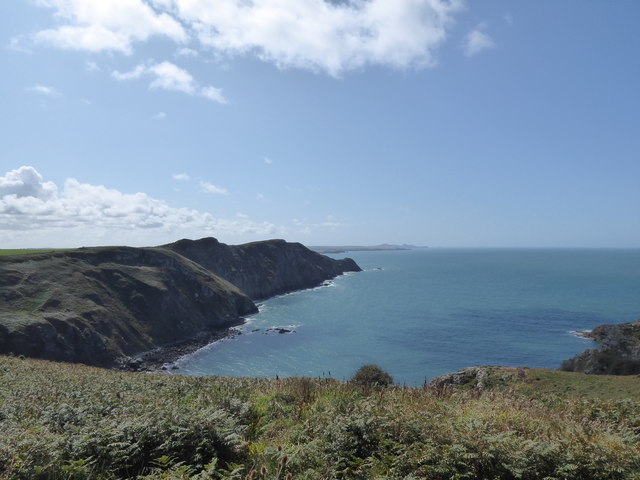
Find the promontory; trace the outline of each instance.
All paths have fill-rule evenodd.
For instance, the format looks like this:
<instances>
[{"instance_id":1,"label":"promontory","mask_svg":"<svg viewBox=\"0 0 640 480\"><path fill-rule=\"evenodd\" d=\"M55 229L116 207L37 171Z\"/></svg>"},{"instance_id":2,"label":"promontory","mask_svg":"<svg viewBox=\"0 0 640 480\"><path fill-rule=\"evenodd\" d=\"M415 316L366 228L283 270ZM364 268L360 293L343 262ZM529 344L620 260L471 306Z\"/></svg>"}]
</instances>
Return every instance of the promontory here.
<instances>
[{"instance_id":1,"label":"promontory","mask_svg":"<svg viewBox=\"0 0 640 480\"><path fill-rule=\"evenodd\" d=\"M336 260L312 251L300 244L275 239L234 246L226 245L211 237L198 240L181 240L171 244L146 248L120 247L97 247L0 257L0 354L10 354L105 367L116 367L127 363L131 358L159 347L204 339L242 322L242 317L258 312L254 300L316 286L345 272L361 271L352 259Z\"/></svg>"}]
</instances>

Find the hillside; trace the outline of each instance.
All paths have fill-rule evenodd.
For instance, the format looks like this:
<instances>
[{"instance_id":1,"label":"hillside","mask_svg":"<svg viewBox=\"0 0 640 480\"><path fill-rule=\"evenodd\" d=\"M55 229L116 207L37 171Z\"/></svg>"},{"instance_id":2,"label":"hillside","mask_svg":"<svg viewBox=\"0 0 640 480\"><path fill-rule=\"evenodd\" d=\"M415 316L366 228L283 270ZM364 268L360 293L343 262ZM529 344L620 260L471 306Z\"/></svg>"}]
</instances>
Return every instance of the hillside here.
<instances>
[{"instance_id":1,"label":"hillside","mask_svg":"<svg viewBox=\"0 0 640 480\"><path fill-rule=\"evenodd\" d=\"M122 365L137 366L130 358L157 347L186 342L205 342L222 330L242 322L241 317L258 311L251 298L263 293L268 295L314 286L349 269L358 269L354 262L334 260L310 251L299 245L277 240L260 242L234 248L218 243L214 238L193 242L184 240L176 244L191 244L190 255L206 265L193 261L168 246L152 248L104 247L0 257L0 352L54 360L76 362L105 367ZM266 284L271 288L257 289L255 284ZM212 244L220 246L215 251L206 247ZM224 278L240 282L240 288Z\"/></svg>"},{"instance_id":2,"label":"hillside","mask_svg":"<svg viewBox=\"0 0 640 480\"><path fill-rule=\"evenodd\" d=\"M122 373L90 367L0 356L0 478L7 479L199 479L391 479L424 478L433 480L474 479L635 480L640 469L640 404L636 398L638 378L614 377L620 387L617 395L577 398L570 392L551 393L561 377L586 379L595 385L607 378L553 371L554 380L545 380L546 371L527 370L523 379L514 369L511 384L490 389L402 388L370 389L328 379L291 378L282 380L184 377L175 375ZM511 372L495 370L490 374L500 378ZM521 390L519 386L533 386L533 394Z\"/></svg>"}]
</instances>

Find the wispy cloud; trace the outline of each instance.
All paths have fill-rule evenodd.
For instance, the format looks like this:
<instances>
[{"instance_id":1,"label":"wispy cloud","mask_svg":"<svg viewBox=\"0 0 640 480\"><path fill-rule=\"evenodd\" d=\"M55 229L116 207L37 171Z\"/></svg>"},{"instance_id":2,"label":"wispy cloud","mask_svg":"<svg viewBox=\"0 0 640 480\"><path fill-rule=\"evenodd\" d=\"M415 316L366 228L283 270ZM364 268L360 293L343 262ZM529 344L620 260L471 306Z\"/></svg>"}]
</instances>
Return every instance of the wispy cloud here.
<instances>
[{"instance_id":1,"label":"wispy cloud","mask_svg":"<svg viewBox=\"0 0 640 480\"><path fill-rule=\"evenodd\" d=\"M7 49L12 51L22 53L31 54L34 52L25 45L25 36L21 35L10 39L6 47Z\"/></svg>"},{"instance_id":2,"label":"wispy cloud","mask_svg":"<svg viewBox=\"0 0 640 480\"><path fill-rule=\"evenodd\" d=\"M100 71L100 67L98 66L96 62L92 61L87 61L85 64L85 70L89 72Z\"/></svg>"},{"instance_id":3,"label":"wispy cloud","mask_svg":"<svg viewBox=\"0 0 640 480\"><path fill-rule=\"evenodd\" d=\"M301 220L296 218L292 219L291 223L296 231L301 234L307 235L318 229L325 229L336 230L336 229L348 226L347 224L340 222L336 221L332 215L327 215L323 221L317 222L310 222L305 219Z\"/></svg>"},{"instance_id":4,"label":"wispy cloud","mask_svg":"<svg viewBox=\"0 0 640 480\"><path fill-rule=\"evenodd\" d=\"M159 63L143 64L137 65L132 71L122 73L117 71L112 71L112 77L120 81L134 80L146 76L151 77L149 88L181 92L193 96L199 96L211 101L223 104L227 102L220 89L212 86L207 86L201 87L189 72L168 61Z\"/></svg>"},{"instance_id":5,"label":"wispy cloud","mask_svg":"<svg viewBox=\"0 0 640 480\"><path fill-rule=\"evenodd\" d=\"M166 113L161 111L162 112L159 112L154 115L153 115L152 119L157 120L163 120L167 118L167 114Z\"/></svg>"},{"instance_id":6,"label":"wispy cloud","mask_svg":"<svg viewBox=\"0 0 640 480\"><path fill-rule=\"evenodd\" d=\"M58 188L53 182L45 181L40 173L32 166L24 166L0 175L0 243L4 245L35 246L80 246L79 242L69 245L70 240L93 245L108 242L155 244L184 236L198 237L208 235L232 238L270 236L283 230L268 222L255 222L247 217L217 218L208 213L186 208L175 208L144 193L125 193L104 186L85 184L73 178L66 180L62 188ZM47 238L49 245L36 245L30 242L38 238Z\"/></svg>"},{"instance_id":7,"label":"wispy cloud","mask_svg":"<svg viewBox=\"0 0 640 480\"><path fill-rule=\"evenodd\" d=\"M263 159L264 163L268 165L272 165L273 164L273 160L270 158L265 156Z\"/></svg>"},{"instance_id":8,"label":"wispy cloud","mask_svg":"<svg viewBox=\"0 0 640 480\"><path fill-rule=\"evenodd\" d=\"M514 19L513 15L509 12L506 12L503 17L505 22L510 26L514 24Z\"/></svg>"},{"instance_id":9,"label":"wispy cloud","mask_svg":"<svg viewBox=\"0 0 640 480\"><path fill-rule=\"evenodd\" d=\"M51 97L56 97L63 96L53 87L41 85L33 85L35 86L25 88L27 91L38 94Z\"/></svg>"},{"instance_id":10,"label":"wispy cloud","mask_svg":"<svg viewBox=\"0 0 640 480\"><path fill-rule=\"evenodd\" d=\"M212 184L208 182L201 181L200 184L203 189L206 193L209 193L217 195L225 195L229 192L225 189Z\"/></svg>"},{"instance_id":11,"label":"wispy cloud","mask_svg":"<svg viewBox=\"0 0 640 480\"><path fill-rule=\"evenodd\" d=\"M183 181L187 181L191 178L190 177L188 174L184 173L180 173L176 174L173 174L172 177L174 180Z\"/></svg>"},{"instance_id":12,"label":"wispy cloud","mask_svg":"<svg viewBox=\"0 0 640 480\"><path fill-rule=\"evenodd\" d=\"M475 29L468 33L465 39L464 47L465 55L472 56L488 49L494 48L496 45L489 35L483 32L479 29Z\"/></svg>"}]
</instances>

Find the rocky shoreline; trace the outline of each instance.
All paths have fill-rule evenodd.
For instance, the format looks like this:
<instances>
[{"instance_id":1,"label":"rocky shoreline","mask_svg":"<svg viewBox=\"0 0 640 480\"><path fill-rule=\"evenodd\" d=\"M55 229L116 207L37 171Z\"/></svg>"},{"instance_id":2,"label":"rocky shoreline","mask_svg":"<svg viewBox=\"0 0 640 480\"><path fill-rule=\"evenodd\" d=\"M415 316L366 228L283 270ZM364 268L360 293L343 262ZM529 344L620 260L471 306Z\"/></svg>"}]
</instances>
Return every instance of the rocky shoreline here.
<instances>
[{"instance_id":1,"label":"rocky shoreline","mask_svg":"<svg viewBox=\"0 0 640 480\"><path fill-rule=\"evenodd\" d=\"M119 360L117 365L113 367L113 370L135 372L155 372L168 371L177 368L171 365L181 358L192 353L209 344L228 338L232 338L243 333L236 327L244 324L244 320L235 326L212 332L204 332L194 337L169 344L159 346L153 349L139 354L132 357L124 357Z\"/></svg>"},{"instance_id":2,"label":"rocky shoreline","mask_svg":"<svg viewBox=\"0 0 640 480\"><path fill-rule=\"evenodd\" d=\"M640 319L632 322L612 325L608 324L597 326L593 330L585 332L575 332L578 336L598 342L600 347L593 349L589 349L562 363L560 370L596 374L629 375L640 374Z\"/></svg>"}]
</instances>

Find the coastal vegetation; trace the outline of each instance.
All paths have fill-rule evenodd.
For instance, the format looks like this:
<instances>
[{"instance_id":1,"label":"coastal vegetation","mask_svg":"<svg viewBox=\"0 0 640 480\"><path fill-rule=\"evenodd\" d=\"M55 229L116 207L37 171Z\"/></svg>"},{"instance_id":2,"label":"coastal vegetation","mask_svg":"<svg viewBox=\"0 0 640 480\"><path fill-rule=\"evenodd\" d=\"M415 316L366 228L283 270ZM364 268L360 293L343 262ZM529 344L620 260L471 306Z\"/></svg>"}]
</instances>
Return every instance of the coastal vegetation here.
<instances>
[{"instance_id":1,"label":"coastal vegetation","mask_svg":"<svg viewBox=\"0 0 640 480\"><path fill-rule=\"evenodd\" d=\"M118 372L79 365L13 357L0 357L0 479L280 479L367 478L607 480L640 478L640 407L637 377L615 377L615 390L610 377L542 370L486 368L483 389L471 386L410 388L397 386L371 387L325 378L264 379L208 377L198 378L173 375ZM582 397L583 388L591 395Z\"/></svg>"},{"instance_id":2,"label":"coastal vegetation","mask_svg":"<svg viewBox=\"0 0 640 480\"><path fill-rule=\"evenodd\" d=\"M393 380L392 376L378 366L377 365L369 364L361 367L357 370L351 381L354 384L366 387L385 387L393 384Z\"/></svg>"}]
</instances>

